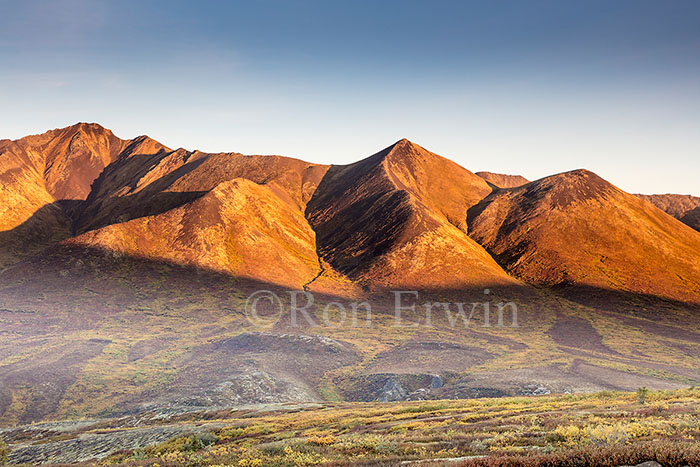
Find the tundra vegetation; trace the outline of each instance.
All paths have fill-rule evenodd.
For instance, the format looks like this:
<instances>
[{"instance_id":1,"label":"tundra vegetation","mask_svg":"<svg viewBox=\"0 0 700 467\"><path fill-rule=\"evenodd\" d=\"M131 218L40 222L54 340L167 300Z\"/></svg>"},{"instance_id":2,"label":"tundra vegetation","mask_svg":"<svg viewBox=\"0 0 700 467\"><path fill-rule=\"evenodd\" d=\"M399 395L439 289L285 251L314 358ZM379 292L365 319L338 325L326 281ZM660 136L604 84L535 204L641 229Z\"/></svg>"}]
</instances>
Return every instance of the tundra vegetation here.
<instances>
[{"instance_id":1,"label":"tundra vegetation","mask_svg":"<svg viewBox=\"0 0 700 467\"><path fill-rule=\"evenodd\" d=\"M282 411L225 411L183 415L179 422L213 427L207 431L182 435L163 443L136 450L116 453L94 465L146 466L153 467L204 465L220 466L393 465L406 460L432 460L434 466L459 459L460 465L471 466L550 465L604 466L633 465L653 459L667 466L700 465L700 389L690 388L676 391L648 391L643 405L634 392L614 392L518 397L387 403L328 403Z\"/></svg>"}]
</instances>

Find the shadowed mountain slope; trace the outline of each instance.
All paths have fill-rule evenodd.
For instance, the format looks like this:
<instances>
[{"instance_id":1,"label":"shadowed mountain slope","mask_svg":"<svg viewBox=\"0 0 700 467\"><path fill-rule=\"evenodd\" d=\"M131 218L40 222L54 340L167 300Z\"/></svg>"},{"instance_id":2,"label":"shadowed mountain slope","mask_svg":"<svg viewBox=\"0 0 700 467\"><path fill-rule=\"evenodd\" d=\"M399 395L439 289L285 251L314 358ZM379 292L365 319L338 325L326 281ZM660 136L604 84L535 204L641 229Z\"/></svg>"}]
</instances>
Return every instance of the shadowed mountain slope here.
<instances>
[{"instance_id":1,"label":"shadowed mountain slope","mask_svg":"<svg viewBox=\"0 0 700 467\"><path fill-rule=\"evenodd\" d=\"M376 154L355 164L331 167L317 189L306 210L308 218L317 235L318 249L322 258L335 268L360 283L373 286L454 287L484 283L514 283L483 249L466 235L466 210L492 191L484 180L456 164L404 139Z\"/></svg>"},{"instance_id":2,"label":"shadowed mountain slope","mask_svg":"<svg viewBox=\"0 0 700 467\"><path fill-rule=\"evenodd\" d=\"M529 283L549 285L579 284L694 301L700 297L700 234L645 201L626 193L589 171L577 170L538 180L518 188L497 191L469 211L469 231L471 236L480 243L510 272Z\"/></svg>"},{"instance_id":3,"label":"shadowed mountain slope","mask_svg":"<svg viewBox=\"0 0 700 467\"><path fill-rule=\"evenodd\" d=\"M691 211L687 212L680 220L696 230L700 231L700 206Z\"/></svg>"},{"instance_id":4,"label":"shadowed mountain slope","mask_svg":"<svg viewBox=\"0 0 700 467\"><path fill-rule=\"evenodd\" d=\"M646 195L638 194L637 196L650 202L670 215L680 220L696 230L700 231L700 197L696 197L689 195L663 194L655 195Z\"/></svg>"},{"instance_id":5,"label":"shadowed mountain slope","mask_svg":"<svg viewBox=\"0 0 700 467\"><path fill-rule=\"evenodd\" d=\"M521 186L530 182L527 179L519 175L508 175L483 171L481 172L476 172L477 175L487 181L491 185L496 188L511 188Z\"/></svg>"}]
</instances>

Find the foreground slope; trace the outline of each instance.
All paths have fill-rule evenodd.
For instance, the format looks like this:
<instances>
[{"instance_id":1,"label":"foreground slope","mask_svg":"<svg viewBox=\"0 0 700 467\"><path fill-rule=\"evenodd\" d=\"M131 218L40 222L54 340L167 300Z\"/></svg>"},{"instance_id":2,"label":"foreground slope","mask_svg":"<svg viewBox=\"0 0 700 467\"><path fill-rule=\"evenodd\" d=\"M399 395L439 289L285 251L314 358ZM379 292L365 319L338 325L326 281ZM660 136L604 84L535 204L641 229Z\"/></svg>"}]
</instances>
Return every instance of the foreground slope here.
<instances>
[{"instance_id":1,"label":"foreground slope","mask_svg":"<svg viewBox=\"0 0 700 467\"><path fill-rule=\"evenodd\" d=\"M700 463L697 417L700 392L696 388L687 390L648 392L642 404L636 394L610 391L593 394L455 401L405 402L393 404L358 403L270 404L236 410L224 410L164 416L151 413L73 423L28 425L9 430L5 434L13 449L9 459L13 463L30 462L35 465L74 463L93 459L97 453L103 464L127 467L150 465L186 466L193 465L352 465L375 466L413 465L448 466L584 466L659 465L681 467Z\"/></svg>"},{"instance_id":2,"label":"foreground slope","mask_svg":"<svg viewBox=\"0 0 700 467\"><path fill-rule=\"evenodd\" d=\"M306 208L307 216L317 235L318 249L322 258L335 268L358 282L372 287L405 286L420 288L447 288L516 283L493 260L484 249L466 235L466 210L492 191L484 180L456 164L404 139L372 156L354 164L330 167Z\"/></svg>"},{"instance_id":3,"label":"foreground slope","mask_svg":"<svg viewBox=\"0 0 700 467\"><path fill-rule=\"evenodd\" d=\"M626 193L589 171L577 170L541 179L518 188L497 191L469 211L469 231L471 236L485 247L508 271L530 283L548 285L584 285L698 302L700 295L700 234L645 201Z\"/></svg>"}]
</instances>

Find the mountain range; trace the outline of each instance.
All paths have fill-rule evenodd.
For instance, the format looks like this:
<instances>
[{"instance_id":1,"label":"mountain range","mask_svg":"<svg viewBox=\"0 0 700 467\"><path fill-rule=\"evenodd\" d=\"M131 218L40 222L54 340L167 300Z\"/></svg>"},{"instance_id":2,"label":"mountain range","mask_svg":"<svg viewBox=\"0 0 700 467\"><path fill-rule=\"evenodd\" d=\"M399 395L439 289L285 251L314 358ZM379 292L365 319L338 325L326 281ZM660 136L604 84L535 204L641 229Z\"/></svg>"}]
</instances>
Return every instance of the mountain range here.
<instances>
[{"instance_id":1,"label":"mountain range","mask_svg":"<svg viewBox=\"0 0 700 467\"><path fill-rule=\"evenodd\" d=\"M482 172L478 175L405 139L359 162L345 166L318 165L280 156L246 156L236 153L210 154L171 149L145 136L123 141L102 126L83 123L14 141L0 140L0 180L4 181L2 194L3 264L5 268L55 245L75 245L209 269L227 274L299 288L338 281L370 290L382 287L455 288L494 284L589 285L692 301L700 296L700 235L671 216L693 227L700 199L687 196L631 196L592 173L581 169L531 182L521 177Z\"/></svg>"},{"instance_id":2,"label":"mountain range","mask_svg":"<svg viewBox=\"0 0 700 467\"><path fill-rule=\"evenodd\" d=\"M123 141L101 125L82 123L13 141L0 139L0 315L5 323L0 370L0 413L7 421L20 422L171 404L211 406L251 402L324 399L387 400L418 397L416 391L432 387L432 397L466 397L546 391L559 392L605 388L674 387L699 380L700 320L700 198L678 195L631 195L588 170L575 170L531 181L519 176L472 171L405 139L349 165L318 165L287 157L173 150L146 136ZM439 299L490 292L521 304L521 330L391 330L382 318L378 330L293 330L280 324L260 332L244 321L241 308L248 293L259 288L312 291L327 300L380 297L390 290L415 290ZM53 385L37 389L49 379Z\"/></svg>"}]
</instances>

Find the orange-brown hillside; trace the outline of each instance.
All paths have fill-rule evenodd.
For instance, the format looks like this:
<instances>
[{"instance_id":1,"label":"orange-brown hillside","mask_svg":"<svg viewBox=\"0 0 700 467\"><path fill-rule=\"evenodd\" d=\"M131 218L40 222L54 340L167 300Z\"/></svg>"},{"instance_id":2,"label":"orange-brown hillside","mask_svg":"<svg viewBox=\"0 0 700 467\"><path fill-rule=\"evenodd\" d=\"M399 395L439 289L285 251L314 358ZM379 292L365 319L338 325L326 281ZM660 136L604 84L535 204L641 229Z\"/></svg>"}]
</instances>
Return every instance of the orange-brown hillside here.
<instances>
[{"instance_id":1,"label":"orange-brown hillside","mask_svg":"<svg viewBox=\"0 0 700 467\"><path fill-rule=\"evenodd\" d=\"M75 213L76 204L88 196L93 182L108 165L120 157L124 157L135 149L134 141L120 140L110 131L96 124L80 123L69 127L49 131L43 134L30 136L14 141L0 140L0 267L17 261L71 235L72 225L71 216ZM151 153L163 147L155 143L141 149Z\"/></svg>"},{"instance_id":2,"label":"orange-brown hillside","mask_svg":"<svg viewBox=\"0 0 700 467\"><path fill-rule=\"evenodd\" d=\"M690 226L696 230L700 231L700 197L696 197L689 195L666 194L650 195L646 195L638 194L637 196L650 202L656 206L682 222Z\"/></svg>"},{"instance_id":3,"label":"orange-brown hillside","mask_svg":"<svg viewBox=\"0 0 700 467\"><path fill-rule=\"evenodd\" d=\"M398 286L425 289L458 289L501 284L517 284L519 279L538 284L581 284L684 299L698 299L700 235L645 201L621 191L588 171L575 171L524 184L525 178L482 172L477 175L405 139L355 164L331 167L280 156L246 156L236 153L210 154L182 149L172 150L145 136L124 141L97 124L79 124L14 141L0 140L0 265L3 269L60 242L124 253L131 256L177 263L285 286L349 290L359 285L373 289ZM696 198L666 195L649 199L690 225L700 221Z\"/></svg>"},{"instance_id":4,"label":"orange-brown hillside","mask_svg":"<svg viewBox=\"0 0 700 467\"><path fill-rule=\"evenodd\" d=\"M496 188L512 188L524 185L524 184L529 183L529 180L519 175L509 175L482 171L475 174L487 181L491 185Z\"/></svg>"},{"instance_id":5,"label":"orange-brown hillside","mask_svg":"<svg viewBox=\"0 0 700 467\"><path fill-rule=\"evenodd\" d=\"M181 150L123 158L108 167L97 180L77 225L82 234L70 243L124 252L130 255L197 266L243 277L299 288L342 279L337 270L363 285L409 285L415 287L453 287L515 283L480 246L466 235L466 210L492 191L483 180L450 161L403 140L385 151L353 165L349 171L278 156L244 156L236 153L208 154ZM354 254L361 263L356 270L340 257ZM362 219L354 216L357 208L367 211ZM345 228L351 230L349 239L344 237ZM345 226L340 230L333 226L340 222ZM335 249L334 241L343 245Z\"/></svg>"},{"instance_id":6,"label":"orange-brown hillside","mask_svg":"<svg viewBox=\"0 0 700 467\"><path fill-rule=\"evenodd\" d=\"M78 222L78 230L82 232L120 221L159 213L193 200L216 187L220 183L238 178L244 178L267 187L289 205L289 209L302 211L328 167L281 156L245 156L235 153L206 154L198 151L192 152L180 149L148 155L140 155L121 159L108 167L96 181Z\"/></svg>"},{"instance_id":7,"label":"orange-brown hillside","mask_svg":"<svg viewBox=\"0 0 700 467\"><path fill-rule=\"evenodd\" d=\"M585 285L695 301L700 297L700 234L643 200L624 192L593 173L585 170L576 170L535 181L518 188L497 191L469 211L469 232L472 237L486 247L498 262L514 275L530 283L549 285Z\"/></svg>"},{"instance_id":8,"label":"orange-brown hillside","mask_svg":"<svg viewBox=\"0 0 700 467\"><path fill-rule=\"evenodd\" d=\"M404 286L430 288L455 288L488 284L511 284L515 282L493 260L483 248L466 235L466 210L492 191L484 180L456 164L404 139L372 156L351 165L331 167L317 189L307 208L307 216L317 235L318 251L325 261L354 280L369 286Z\"/></svg>"},{"instance_id":9,"label":"orange-brown hillside","mask_svg":"<svg viewBox=\"0 0 700 467\"><path fill-rule=\"evenodd\" d=\"M166 261L222 272L235 277L248 278L296 288L300 288L317 276L321 268L316 252L315 235L304 216L304 208L328 167L281 156L246 156L236 153L211 154L179 149L121 158L106 168L96 181L76 224L79 235L70 243L126 253L143 258Z\"/></svg>"},{"instance_id":10,"label":"orange-brown hillside","mask_svg":"<svg viewBox=\"0 0 700 467\"><path fill-rule=\"evenodd\" d=\"M319 266L315 251L314 234L300 210L296 209L276 193L274 187L258 184L242 177L220 183L198 199L156 215L140 217L87 232L66 243L114 251L134 257L165 261L219 272L242 278L253 279L291 287L300 288L318 274Z\"/></svg>"},{"instance_id":11,"label":"orange-brown hillside","mask_svg":"<svg viewBox=\"0 0 700 467\"><path fill-rule=\"evenodd\" d=\"M138 257L170 261L299 288L318 274L320 267L316 252L314 233L303 216L304 208L328 167L279 156L245 156L238 154L208 154L180 149L174 151L145 136L129 140L119 139L109 130L95 124L79 124L15 141L0 142L0 177L5 181L0 192L5 209L0 232L1 266L6 266L81 232L68 243L118 252Z\"/></svg>"}]
</instances>

